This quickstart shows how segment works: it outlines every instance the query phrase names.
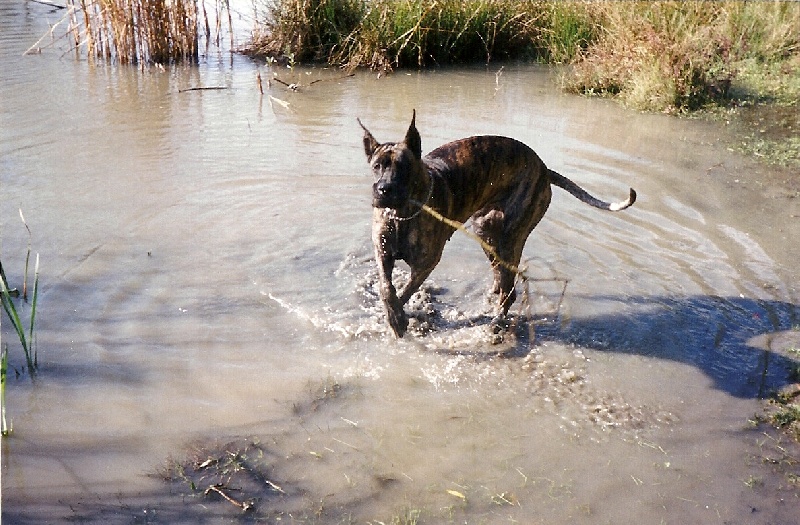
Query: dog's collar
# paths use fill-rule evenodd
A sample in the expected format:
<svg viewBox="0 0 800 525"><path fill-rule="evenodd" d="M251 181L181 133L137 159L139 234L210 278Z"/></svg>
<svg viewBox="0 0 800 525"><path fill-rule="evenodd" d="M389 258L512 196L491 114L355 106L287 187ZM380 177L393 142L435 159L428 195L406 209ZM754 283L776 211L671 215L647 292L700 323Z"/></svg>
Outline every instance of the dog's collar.
<svg viewBox="0 0 800 525"><path fill-rule="evenodd" d="M387 207L384 211L384 216L397 221L406 221L411 220L418 216L423 210L426 204L428 204L432 197L434 185L434 178L429 175L430 181L429 189L427 196L423 202L420 202L413 200L408 201L419 206L419 209L411 215L407 217L398 217L395 210Z"/></svg>

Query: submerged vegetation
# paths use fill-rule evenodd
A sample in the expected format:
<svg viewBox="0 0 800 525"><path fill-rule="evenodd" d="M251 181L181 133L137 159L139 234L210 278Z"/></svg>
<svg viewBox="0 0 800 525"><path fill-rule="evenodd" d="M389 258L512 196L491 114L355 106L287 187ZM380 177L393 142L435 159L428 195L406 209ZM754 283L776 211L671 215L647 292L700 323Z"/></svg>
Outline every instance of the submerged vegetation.
<svg viewBox="0 0 800 525"><path fill-rule="evenodd" d="M15 304L14 299L21 299L23 303L28 303L28 271L31 249L31 245L29 240L25 261L24 274L21 293L17 288L10 288L0 260L0 302L22 347L26 362L28 375L34 380L38 369L38 357L34 343L34 330L39 288L39 257L37 253L34 271L34 278L32 294L30 298L30 309L27 325L23 323L20 311ZM8 345L4 344L0 352L0 434L6 437L11 431L11 427L7 421L5 396L8 372ZM30 238L31 233L20 209L20 217L28 232ZM20 376L20 371L16 369L16 375Z"/></svg>

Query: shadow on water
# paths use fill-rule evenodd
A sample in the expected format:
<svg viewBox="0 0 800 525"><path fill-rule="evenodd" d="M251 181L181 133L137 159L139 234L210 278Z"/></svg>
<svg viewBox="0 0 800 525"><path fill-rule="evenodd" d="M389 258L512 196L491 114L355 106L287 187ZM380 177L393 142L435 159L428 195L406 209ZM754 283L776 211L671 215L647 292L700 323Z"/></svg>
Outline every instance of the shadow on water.
<svg viewBox="0 0 800 525"><path fill-rule="evenodd" d="M772 348L773 337L779 332L797 329L800 318L799 305L779 301L701 295L681 298L655 297L584 297L588 300L625 304L626 311L570 320L561 328L555 323L545 324L537 330L537 341L554 341L604 351L639 355L681 362L697 367L713 380L714 387L733 396L745 398L765 397L789 383L788 370L798 362ZM516 355L525 350L518 345Z"/></svg>
<svg viewBox="0 0 800 525"><path fill-rule="evenodd" d="M423 347L444 355L464 355L480 359L525 357L535 347L547 342L570 344L599 351L638 355L683 363L696 367L713 380L713 387L737 398L764 398L790 383L790 371L798 366L795 356L789 355L780 347L800 347L800 306L784 301L731 296L695 295L685 297L570 294L570 301L587 307L594 314L564 315L558 295L565 291L559 288L554 295L540 304L530 303L533 316L530 323L525 314L512 314L509 331L514 335L500 345L491 345L486 338L492 318L482 310L457 319L449 319L445 312L457 309L463 298L454 304L447 288L424 285L405 307L410 318L426 327L414 339ZM374 289L363 306L379 318L382 326L383 312ZM475 337L476 329L483 334L480 339ZM460 334L473 330L465 337Z"/></svg>
<svg viewBox="0 0 800 525"><path fill-rule="evenodd" d="M486 337L492 319L472 297L471 313L457 319L450 319L445 312L457 310L466 303L463 297L454 302L449 289L426 283L404 308L413 322L410 337L423 348L445 355L466 355L480 360L501 357L509 359L524 357L535 347L547 342L573 345L598 351L637 355L682 363L696 367L713 381L713 387L737 398L766 398L790 383L790 371L799 366L796 357L781 350L782 342L788 338L791 346L800 347L800 305L783 301L732 296L698 295L669 297L661 295L646 296L570 294L570 302L586 306L594 314L563 315L558 296L565 291L560 287L540 305L532 304L533 320L528 323L525 314L512 314L510 330L514 335L500 345L491 345ZM361 309L369 311L377 323L377 332L368 332L367 337L390 337L385 330L383 309L379 301L374 272L363 268L366 263L357 262L353 274L367 273L357 293L362 299ZM342 315L355 319L358 315L351 304ZM477 329L484 335L475 337Z"/></svg>

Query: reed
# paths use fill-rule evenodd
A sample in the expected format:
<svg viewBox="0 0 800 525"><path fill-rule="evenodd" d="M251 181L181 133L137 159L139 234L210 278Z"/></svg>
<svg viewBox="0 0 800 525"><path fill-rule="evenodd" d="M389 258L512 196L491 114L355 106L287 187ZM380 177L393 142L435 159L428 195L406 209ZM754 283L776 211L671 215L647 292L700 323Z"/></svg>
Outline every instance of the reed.
<svg viewBox="0 0 800 525"><path fill-rule="evenodd" d="M7 436L11 433L12 428L7 421L6 412L6 388L8 364L8 350L6 344L0 352L0 435Z"/></svg>
<svg viewBox="0 0 800 525"><path fill-rule="evenodd" d="M34 280L30 306L29 320L26 327L13 300L21 298L18 290L9 287L6 275L0 261L0 302L16 334L24 353L29 376L34 380L38 370L38 354L34 344L34 331L39 292L39 257L37 253L34 268ZM4 344L0 353L0 435L5 436L10 435L11 427L8 423L6 415L6 392L8 365L8 345ZM20 209L20 216L29 234L29 240L25 263L22 301L27 303L27 285L28 263L30 255L30 240L31 232Z"/></svg>
<svg viewBox="0 0 800 525"><path fill-rule="evenodd" d="M548 12L538 8L543 2L500 0L282 0L274 3L267 11L267 19L258 27L245 51L249 54L276 57L293 55L297 61L313 60L329 62L346 68L365 67L381 70L452 63L530 58L547 53L547 34L542 24L551 15L558 19L560 14L575 11L570 5L563 9L554 3ZM567 15L560 20L571 20Z"/></svg>
<svg viewBox="0 0 800 525"><path fill-rule="evenodd" d="M201 11L196 0L67 0L70 19L70 29L77 50L85 46L87 56L92 59L113 60L121 64L157 63L164 64L182 61L196 61L198 57L198 45L201 25L206 28L206 37L210 38L210 28L205 8L205 0L201 0ZM217 4L227 9L228 0L217 0ZM223 10L217 9L220 16Z"/></svg>
<svg viewBox="0 0 800 525"><path fill-rule="evenodd" d="M28 372L31 378L34 379L38 369L38 357L34 342L34 332L39 291L39 256L37 253L35 261L33 289L30 304L30 310L28 322L24 323L13 300L20 298L19 290L10 288L1 260L0 263L0 302L16 334L24 353ZM32 233L20 208L20 218L28 233L29 237L24 270L22 302L28 303L27 292L28 264L30 257ZM7 367L7 345L3 349L4 368ZM5 382L3 382L3 390L0 394L3 402L3 410L5 410L4 392Z"/></svg>
<svg viewBox="0 0 800 525"><path fill-rule="evenodd" d="M38 356L33 344L36 310L38 301L39 265L39 257L37 253L34 274L34 283L29 320L27 324L27 330L12 299L15 295L8 285L7 280L0 264L0 302L9 319L22 347L26 360L28 372L32 379L34 378L38 369Z"/></svg>

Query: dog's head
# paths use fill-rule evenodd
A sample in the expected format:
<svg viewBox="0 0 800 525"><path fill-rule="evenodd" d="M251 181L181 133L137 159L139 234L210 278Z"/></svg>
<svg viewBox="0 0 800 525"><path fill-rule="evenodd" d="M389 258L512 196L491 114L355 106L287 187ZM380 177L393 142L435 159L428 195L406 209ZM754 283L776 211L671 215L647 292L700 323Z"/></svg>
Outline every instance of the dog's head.
<svg viewBox="0 0 800 525"><path fill-rule="evenodd" d="M380 208L391 208L397 210L404 208L407 204L412 191L418 186L423 177L420 173L424 169L421 160L421 138L415 126L415 110L411 122L403 141L398 143L379 143L362 123L358 120L365 133L363 141L366 156L373 172L375 182L373 186L373 207Z"/></svg>

